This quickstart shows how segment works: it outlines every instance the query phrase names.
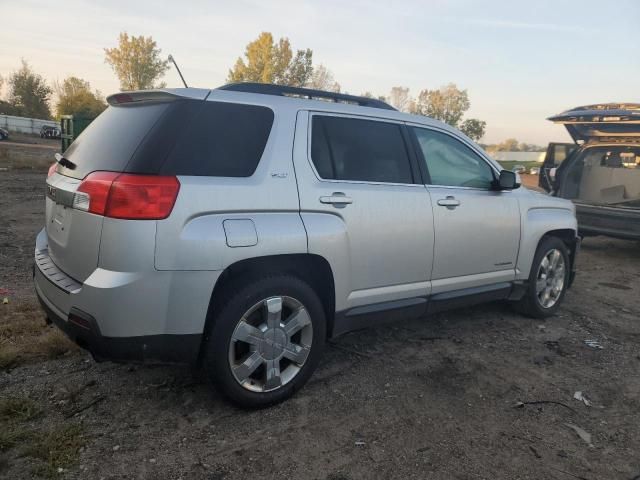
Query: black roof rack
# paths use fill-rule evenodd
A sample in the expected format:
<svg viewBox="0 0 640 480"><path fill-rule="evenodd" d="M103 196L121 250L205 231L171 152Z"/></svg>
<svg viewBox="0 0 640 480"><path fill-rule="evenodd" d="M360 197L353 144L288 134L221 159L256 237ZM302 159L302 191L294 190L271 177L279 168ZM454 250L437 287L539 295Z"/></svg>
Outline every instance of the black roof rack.
<svg viewBox="0 0 640 480"><path fill-rule="evenodd" d="M252 93L280 96L285 96L332 101L338 103L348 103L363 106L391 110L396 110L394 107L380 100L366 97L330 92L319 90L304 88L270 84L245 82L227 84L217 89L224 90Z"/></svg>

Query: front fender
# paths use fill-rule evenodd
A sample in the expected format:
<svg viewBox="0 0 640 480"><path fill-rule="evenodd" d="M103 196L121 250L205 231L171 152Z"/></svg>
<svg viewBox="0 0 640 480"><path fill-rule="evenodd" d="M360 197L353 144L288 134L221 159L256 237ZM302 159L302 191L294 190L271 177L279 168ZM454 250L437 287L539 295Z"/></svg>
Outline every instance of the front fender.
<svg viewBox="0 0 640 480"><path fill-rule="evenodd" d="M516 280L524 280L528 279L534 256L538 245L542 237L549 232L562 230L567 231L572 231L574 238L577 234L577 221L573 209L558 207L534 207L528 209L522 223L521 241L516 269Z"/></svg>

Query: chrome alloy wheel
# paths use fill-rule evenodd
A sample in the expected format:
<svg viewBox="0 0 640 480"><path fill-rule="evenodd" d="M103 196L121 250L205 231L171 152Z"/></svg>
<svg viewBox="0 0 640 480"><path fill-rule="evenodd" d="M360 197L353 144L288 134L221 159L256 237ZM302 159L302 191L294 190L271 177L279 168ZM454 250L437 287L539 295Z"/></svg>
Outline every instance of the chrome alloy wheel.
<svg viewBox="0 0 640 480"><path fill-rule="evenodd" d="M310 316L303 304L294 298L286 296L278 296L265 299L252 306L240 319L233 332L229 346L229 364L234 377L238 383L248 390L256 392L266 392L275 390L291 381L300 371L306 361L311 349L313 336L313 328Z"/></svg>
<svg viewBox="0 0 640 480"><path fill-rule="evenodd" d="M536 293L539 304L544 308L552 308L557 302L562 293L565 282L565 262L564 257L558 249L550 249L544 256L538 269L536 280Z"/></svg>

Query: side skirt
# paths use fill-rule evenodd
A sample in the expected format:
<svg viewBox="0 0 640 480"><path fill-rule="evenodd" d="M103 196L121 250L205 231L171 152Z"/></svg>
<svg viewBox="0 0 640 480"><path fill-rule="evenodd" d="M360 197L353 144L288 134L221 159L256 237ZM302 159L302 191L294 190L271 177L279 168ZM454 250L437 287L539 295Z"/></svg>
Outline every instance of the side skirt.
<svg viewBox="0 0 640 480"><path fill-rule="evenodd" d="M499 300L516 300L521 298L526 288L526 284L520 283L503 282L497 284L458 290L436 294L429 297L417 297L388 302L384 302L355 308L336 313L333 330L330 334L333 338L354 330L387 324L402 320L406 320L424 317L439 312Z"/></svg>

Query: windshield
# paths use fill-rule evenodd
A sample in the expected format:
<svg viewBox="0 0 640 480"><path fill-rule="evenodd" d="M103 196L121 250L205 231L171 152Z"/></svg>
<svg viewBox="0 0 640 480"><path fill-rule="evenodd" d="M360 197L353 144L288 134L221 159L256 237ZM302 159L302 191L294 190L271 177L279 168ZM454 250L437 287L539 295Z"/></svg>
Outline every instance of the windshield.
<svg viewBox="0 0 640 480"><path fill-rule="evenodd" d="M616 145L614 146L601 146L585 148L568 168L560 193L562 197L586 203L634 208L640 208L640 145L629 146Z"/></svg>

